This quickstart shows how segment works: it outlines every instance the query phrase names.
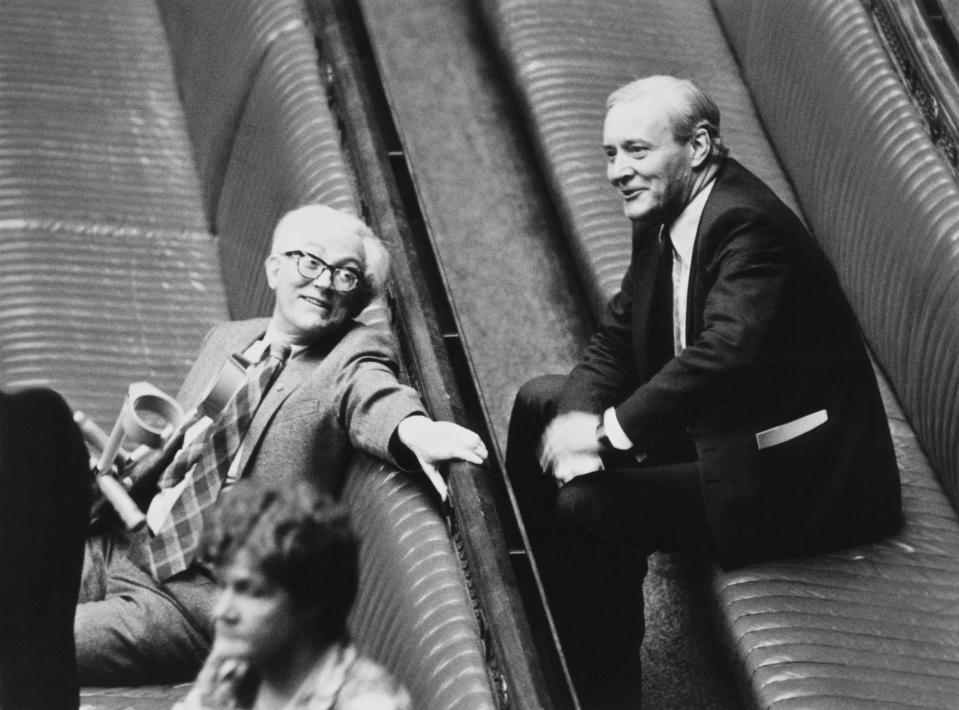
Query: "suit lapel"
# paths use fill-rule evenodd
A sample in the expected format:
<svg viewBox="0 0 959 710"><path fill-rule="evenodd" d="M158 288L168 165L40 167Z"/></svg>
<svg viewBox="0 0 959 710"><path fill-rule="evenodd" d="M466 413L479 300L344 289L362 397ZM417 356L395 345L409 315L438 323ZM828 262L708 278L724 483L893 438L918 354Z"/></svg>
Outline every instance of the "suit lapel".
<svg viewBox="0 0 959 710"><path fill-rule="evenodd" d="M207 389L217 376L231 354L244 351L250 344L265 332L267 319L255 319L253 320L231 323L227 327L219 328L205 344L187 378L184 382L177 396L178 401L186 407L196 406Z"/></svg>
<svg viewBox="0 0 959 710"><path fill-rule="evenodd" d="M708 198L698 225L690 267L689 282L687 289L687 296L685 334L687 345L695 340L695 334L699 333L702 328L703 315L705 304L704 280L702 270L709 261L705 254L706 245L709 241L709 236L715 217L715 209L716 201L714 197L719 184L717 184Z"/></svg>
<svg viewBox="0 0 959 710"><path fill-rule="evenodd" d="M261 402L246 434L240 452L240 458L235 469L241 478L251 458L258 448L263 435L279 409L293 393L297 391L316 371L338 339L316 344L289 360Z"/></svg>
<svg viewBox="0 0 959 710"><path fill-rule="evenodd" d="M730 199L729 183L736 180L743 168L733 159L726 157L715 179L715 183L704 207L697 230L696 240L690 267L690 277L687 295L686 340L690 344L703 327L703 316L706 294L704 270L713 259L713 228L719 215L728 208Z"/></svg>

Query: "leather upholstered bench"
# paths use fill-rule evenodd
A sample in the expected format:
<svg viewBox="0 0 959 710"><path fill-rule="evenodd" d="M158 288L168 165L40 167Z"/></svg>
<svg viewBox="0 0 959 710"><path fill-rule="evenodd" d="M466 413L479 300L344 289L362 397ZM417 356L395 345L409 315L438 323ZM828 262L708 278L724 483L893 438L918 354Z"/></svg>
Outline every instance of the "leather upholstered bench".
<svg viewBox="0 0 959 710"><path fill-rule="evenodd" d="M959 181L929 138L919 114L894 71L863 3L851 0L654 0L650 2L567 0L482 0L481 6L528 121L530 132L587 292L598 315L617 287L629 259L629 236L618 202L606 185L597 137L609 91L635 77L662 72L692 78L720 103L723 136L735 157L763 178L801 214L834 263L874 356L901 471L905 525L894 538L814 557L789 559L711 574L715 617L746 702L756 708L955 708L959 702L959 411Z"/></svg>
<svg viewBox="0 0 959 710"><path fill-rule="evenodd" d="M808 221L834 263L885 378L884 393L901 473L905 526L893 539L819 558L764 566L715 577L724 624L740 665L761 705L779 708L841 707L846 708L953 708L959 698L959 526L957 519L959 459L959 284L955 278L959 265L955 236L959 230L959 181L929 138L923 122L894 70L861 2L722 2L716 4L770 138L800 198Z"/></svg>

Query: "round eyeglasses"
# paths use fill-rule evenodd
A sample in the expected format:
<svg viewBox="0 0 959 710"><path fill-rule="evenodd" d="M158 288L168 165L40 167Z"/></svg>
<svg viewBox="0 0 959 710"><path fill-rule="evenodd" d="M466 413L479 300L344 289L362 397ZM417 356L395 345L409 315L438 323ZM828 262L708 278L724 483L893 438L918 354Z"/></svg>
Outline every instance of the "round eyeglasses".
<svg viewBox="0 0 959 710"><path fill-rule="evenodd" d="M283 256L296 258L296 267L299 274L306 279L313 280L325 273L329 273L332 287L335 291L346 292L353 291L363 280L363 276L353 268L341 266L332 266L316 256L302 251L297 250L284 252Z"/></svg>

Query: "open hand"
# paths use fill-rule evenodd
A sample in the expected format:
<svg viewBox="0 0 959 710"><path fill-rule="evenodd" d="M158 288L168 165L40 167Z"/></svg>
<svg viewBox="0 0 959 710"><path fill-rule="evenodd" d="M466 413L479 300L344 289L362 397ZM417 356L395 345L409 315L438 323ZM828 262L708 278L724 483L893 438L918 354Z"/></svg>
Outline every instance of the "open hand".
<svg viewBox="0 0 959 710"><path fill-rule="evenodd" d="M452 422L442 421L435 421L423 415L414 415L403 420L397 428L397 434L400 440L416 457L420 465L427 474L439 476L438 465L451 460L460 460L480 465L486 461L488 454L486 446L477 434Z"/></svg>

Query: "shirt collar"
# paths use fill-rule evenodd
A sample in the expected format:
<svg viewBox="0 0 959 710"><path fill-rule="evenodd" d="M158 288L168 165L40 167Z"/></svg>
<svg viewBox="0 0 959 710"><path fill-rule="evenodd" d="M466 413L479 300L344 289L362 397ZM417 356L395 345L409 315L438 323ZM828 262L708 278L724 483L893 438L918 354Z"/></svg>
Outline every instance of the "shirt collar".
<svg viewBox="0 0 959 710"><path fill-rule="evenodd" d="M266 332L259 341L255 342L247 352L249 358L257 361L269 345L274 342L287 342L279 333L272 320L267 325ZM291 358L295 357L308 348L308 345L298 344L290 344L291 350ZM256 357L250 357L252 355Z"/></svg>
<svg viewBox="0 0 959 710"><path fill-rule="evenodd" d="M684 209L669 227L669 234L676 254L682 263L690 265L698 227L706 202L715 183L715 177L702 188L696 196Z"/></svg>

